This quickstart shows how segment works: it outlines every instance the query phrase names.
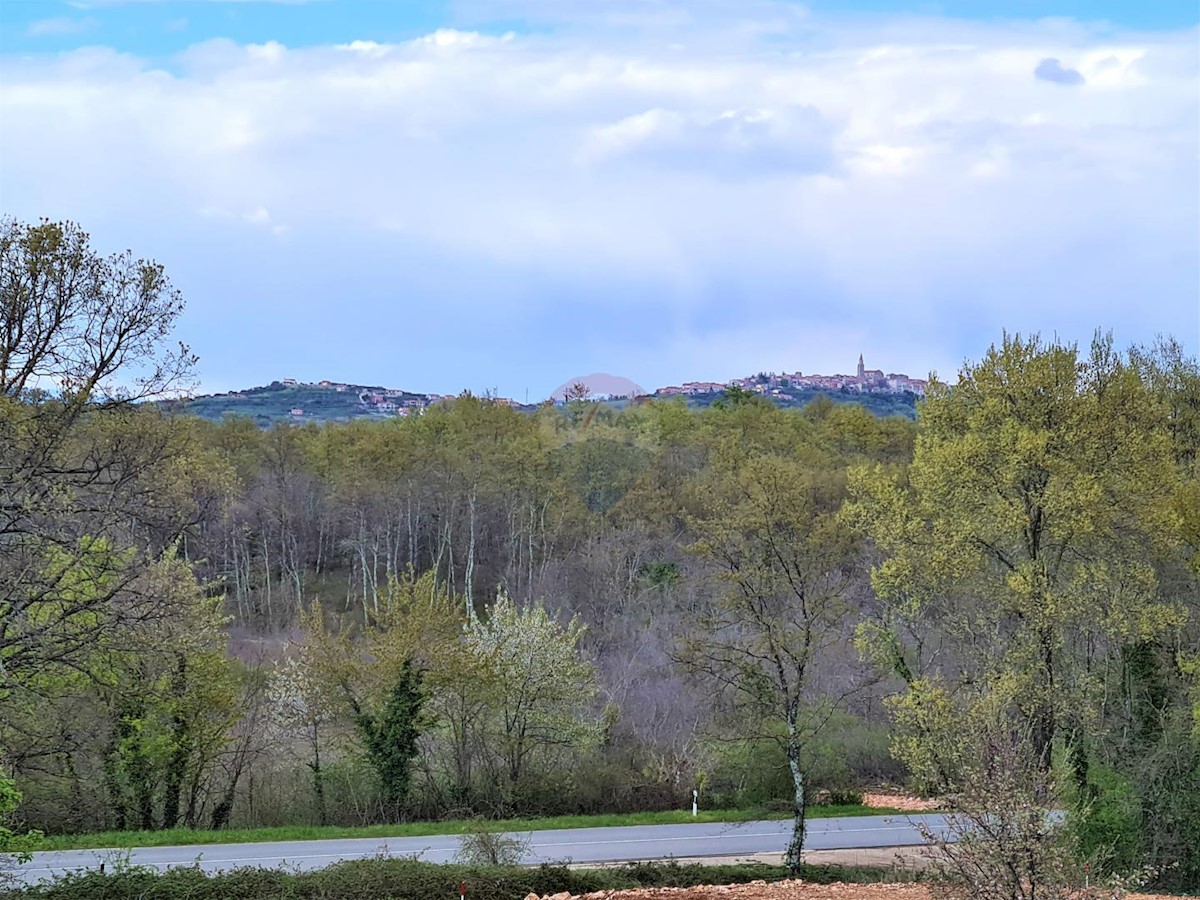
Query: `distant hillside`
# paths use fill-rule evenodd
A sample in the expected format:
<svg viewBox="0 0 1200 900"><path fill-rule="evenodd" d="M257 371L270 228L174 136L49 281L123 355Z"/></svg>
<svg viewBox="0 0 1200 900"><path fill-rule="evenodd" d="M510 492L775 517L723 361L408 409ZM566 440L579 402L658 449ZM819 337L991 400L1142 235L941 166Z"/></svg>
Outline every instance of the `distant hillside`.
<svg viewBox="0 0 1200 900"><path fill-rule="evenodd" d="M800 408L822 396L837 404L859 404L878 417L901 416L912 419L916 417L916 402L921 398L913 393L868 393L846 389L824 391L805 388L799 388L773 393L766 398L782 408ZM688 395L687 402L690 407L710 407L724 392L715 391L709 393Z"/></svg>
<svg viewBox="0 0 1200 900"><path fill-rule="evenodd" d="M221 394L203 395L169 404L174 409L209 420L219 420L228 415L249 417L264 428L277 421L304 422L346 421L361 418L386 418L415 414L442 399L442 395L418 393L385 387L327 382L308 384L285 380L258 387ZM804 386L782 383L766 391L766 385L760 386L759 395L784 408L803 407L818 396L824 396L836 403L858 403L877 416L897 415L914 418L918 395L910 392L870 392L846 388L822 390ZM621 409L633 402L681 397L691 408L709 407L723 395L723 386L713 384L711 390L694 390L686 394L668 390L646 395L632 382L612 376L588 376L566 383L563 388L582 380L597 394L612 396L635 395L637 400L618 399L601 401ZM523 406L504 399L498 400L523 410L532 410L536 406Z"/></svg>
<svg viewBox="0 0 1200 900"><path fill-rule="evenodd" d="M276 381L269 385L221 394L203 395L171 404L174 408L205 419L218 420L228 415L246 416L265 426L280 420L305 421L334 421L358 418L385 418L395 416L399 411L423 408L435 397L376 386L325 383L309 384Z"/></svg>

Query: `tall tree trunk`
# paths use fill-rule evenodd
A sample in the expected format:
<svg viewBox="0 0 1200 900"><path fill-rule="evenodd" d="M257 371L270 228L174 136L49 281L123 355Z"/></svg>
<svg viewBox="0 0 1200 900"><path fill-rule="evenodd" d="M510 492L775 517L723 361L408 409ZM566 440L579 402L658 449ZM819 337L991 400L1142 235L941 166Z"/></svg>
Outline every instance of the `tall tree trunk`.
<svg viewBox="0 0 1200 900"><path fill-rule="evenodd" d="M201 791L204 774L208 761L202 753L195 765L188 792L188 802L184 814L184 825L188 828L196 828L201 811Z"/></svg>
<svg viewBox="0 0 1200 900"><path fill-rule="evenodd" d="M433 562L434 580L436 583L441 581L441 568L445 544L445 528L438 528L438 534L437 547Z"/></svg>
<svg viewBox="0 0 1200 900"><path fill-rule="evenodd" d="M535 533L537 529L537 510L535 505L531 502L529 510L529 522L527 536L527 564L528 572L526 582L526 592L525 596L527 600L531 598L533 590L535 553L534 544Z"/></svg>
<svg viewBox="0 0 1200 900"><path fill-rule="evenodd" d="M476 550L476 490L473 485L468 497L469 517L469 538L468 551L465 572L465 594L466 612L468 620L474 619L475 615L474 607L473 584Z"/></svg>
<svg viewBox="0 0 1200 900"><path fill-rule="evenodd" d="M265 595L266 615L268 624L273 624L272 595L272 580L268 537L265 527L261 534L261 543L263 555L263 566L265 581Z"/></svg>
<svg viewBox="0 0 1200 900"><path fill-rule="evenodd" d="M322 572L324 556L323 557L326 528L326 517L322 514L317 515L318 530L316 544L316 552L314 568L314 574L319 577Z"/></svg>
<svg viewBox="0 0 1200 900"><path fill-rule="evenodd" d="M802 863L802 854L805 834L806 818L806 801L804 779L800 755L801 748L796 738L794 721L788 721L789 738L787 749L787 758L793 784L793 811L794 815L792 835L786 851L785 863L793 877L799 873Z"/></svg>
<svg viewBox="0 0 1200 900"><path fill-rule="evenodd" d="M237 788L247 760L251 737L247 735L239 744L235 752L232 771L225 790L219 802L214 806L211 817L210 826L213 830L219 830L227 826L230 820L236 797Z"/></svg>
<svg viewBox="0 0 1200 900"><path fill-rule="evenodd" d="M1036 754L1040 771L1047 774L1051 769L1053 745L1057 729L1056 713L1054 708L1055 672L1054 639L1051 631L1047 628L1041 630L1040 637L1042 660L1042 674L1045 682L1041 685L1042 694L1033 713L1033 748Z"/></svg>
<svg viewBox="0 0 1200 900"><path fill-rule="evenodd" d="M111 827L118 831L126 831L128 822L124 793L121 783L119 756L119 745L120 723L113 731L104 763L104 786L109 809L113 818L105 817L105 822L112 822Z"/></svg>
<svg viewBox="0 0 1200 900"><path fill-rule="evenodd" d="M133 762L130 767L132 779L134 783L140 829L144 831L154 830L154 797L151 764L139 742L136 748Z"/></svg>
<svg viewBox="0 0 1200 900"><path fill-rule="evenodd" d="M191 739L189 725L181 710L177 708L172 718L172 739L174 744L165 774L162 827L166 829L175 827L179 822L182 787L186 774L188 760L191 756ZM172 693L177 702L181 702L187 687L187 660L183 653L176 653L177 666L172 681Z"/></svg>
<svg viewBox="0 0 1200 900"><path fill-rule="evenodd" d="M313 775L313 784L315 797L317 801L319 824L323 826L328 823L324 781L320 755L318 726L314 723L312 727L313 760L309 765Z"/></svg>
<svg viewBox="0 0 1200 900"><path fill-rule="evenodd" d="M417 566L416 553L416 542L415 525L413 517L412 502L411 493L406 497L407 503L407 515L406 519L407 523L408 549L408 564L415 571Z"/></svg>

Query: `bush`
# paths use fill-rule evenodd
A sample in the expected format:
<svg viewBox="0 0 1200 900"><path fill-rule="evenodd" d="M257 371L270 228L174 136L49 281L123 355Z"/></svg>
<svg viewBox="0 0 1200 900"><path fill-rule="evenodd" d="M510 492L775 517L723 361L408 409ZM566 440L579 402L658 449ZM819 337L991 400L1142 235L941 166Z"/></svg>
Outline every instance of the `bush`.
<svg viewBox="0 0 1200 900"><path fill-rule="evenodd" d="M28 861L32 850L36 849L41 836L39 832L16 833L5 823L18 807L21 801L21 793L17 790L14 782L4 771L0 769L0 885L6 883L18 866Z"/></svg>
<svg viewBox="0 0 1200 900"><path fill-rule="evenodd" d="M460 839L460 846L455 858L457 862L467 865L480 866L518 866L530 849L530 837L523 835L507 834L497 827L477 819L474 826L463 833Z"/></svg>
<svg viewBox="0 0 1200 900"><path fill-rule="evenodd" d="M903 783L907 777L907 770L891 753L891 727L886 724L875 724L847 713L839 713L833 717L811 745L810 781L815 787L834 790L879 783Z"/></svg>
<svg viewBox="0 0 1200 900"><path fill-rule="evenodd" d="M872 724L849 713L836 713L805 749L806 786L810 802L839 803L861 803L861 794L854 790L857 786L882 782L897 783L906 780L906 769L891 756L888 726ZM725 742L714 748L716 759L707 805L711 807L741 807L790 808L792 795L791 775L781 746L768 742ZM846 799L817 799L836 795Z"/></svg>
<svg viewBox="0 0 1200 900"><path fill-rule="evenodd" d="M467 897L473 900L521 900L530 893L543 895L566 891L576 894L641 887L685 887L694 885L743 883L759 879L773 881L789 877L783 867L752 864L717 866L644 863L609 869L573 870L563 865L545 865L535 868L478 867L424 863L405 858L346 861L314 872L291 873L278 870L246 869L210 876L194 868L174 869L159 875L135 869L105 876L95 872L70 876L52 883L8 892L4 897L23 900L269 900L443 900L458 896L458 884L467 884ZM897 880L896 872L819 866L805 866L800 875L807 881L819 883Z"/></svg>
<svg viewBox="0 0 1200 900"><path fill-rule="evenodd" d="M1195 889L1200 879L1200 789L1200 744L1182 727L1167 731L1155 745L1115 762L1092 761L1088 767L1086 793L1075 786L1071 822L1084 858L1092 859L1105 874L1134 870L1145 865L1155 874L1154 886L1169 889Z"/></svg>
<svg viewBox="0 0 1200 900"><path fill-rule="evenodd" d="M1130 781L1109 768L1094 763L1088 769L1088 796L1071 798L1075 810L1070 820L1083 858L1098 860L1106 870L1118 871L1132 869L1138 861L1142 836L1142 813L1136 792Z"/></svg>
<svg viewBox="0 0 1200 900"><path fill-rule="evenodd" d="M789 803L792 792L791 779L784 755L774 743L732 742L717 747L718 753L705 796L700 801L708 808L769 807L774 802L785 801Z"/></svg>
<svg viewBox="0 0 1200 900"><path fill-rule="evenodd" d="M832 789L819 793L815 799L815 805L840 806L853 806L862 805L863 799L862 791L851 789Z"/></svg>
<svg viewBox="0 0 1200 900"><path fill-rule="evenodd" d="M1156 883L1158 887L1196 890L1200 885L1200 817L1200 739L1180 728L1166 734L1157 747L1139 760L1133 782L1137 787L1141 802L1141 849L1139 860L1146 863L1158 873Z"/></svg>

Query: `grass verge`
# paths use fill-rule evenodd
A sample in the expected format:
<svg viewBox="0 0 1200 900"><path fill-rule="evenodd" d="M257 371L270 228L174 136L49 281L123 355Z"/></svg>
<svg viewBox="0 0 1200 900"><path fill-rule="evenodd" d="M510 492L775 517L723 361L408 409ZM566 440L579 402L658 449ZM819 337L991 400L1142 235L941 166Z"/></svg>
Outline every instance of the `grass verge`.
<svg viewBox="0 0 1200 900"><path fill-rule="evenodd" d="M715 866L667 863L639 864L603 869L571 869L561 865L544 865L537 868L488 868L434 864L402 859L378 859L344 862L314 872L296 873L277 870L247 869L210 876L194 868L179 868L159 874L134 867L105 875L94 872L68 876L51 883L12 891L4 896L26 900L274 900L443 900L459 896L458 886L465 883L469 900L520 900L531 893L543 896L568 890L572 894L640 887L687 887L704 884L734 884L760 879L774 882L788 876L783 867L750 864ZM912 874L890 870L806 865L800 877L812 883L849 882L895 882L912 880Z"/></svg>
<svg viewBox="0 0 1200 900"><path fill-rule="evenodd" d="M120 831L70 835L48 835L39 843L38 850L105 849L126 849L140 847L173 846L350 838L419 837L463 833L478 826L477 820L448 820L375 825L358 827L321 826L290 826L267 828L211 830L172 829L157 831ZM509 831L525 831L637 825L680 824L715 822L734 822L788 818L784 813L762 809L703 810L694 818L689 811L680 811L502 820L490 824ZM838 806L810 806L808 815L811 819L889 814L899 811L854 805Z"/></svg>

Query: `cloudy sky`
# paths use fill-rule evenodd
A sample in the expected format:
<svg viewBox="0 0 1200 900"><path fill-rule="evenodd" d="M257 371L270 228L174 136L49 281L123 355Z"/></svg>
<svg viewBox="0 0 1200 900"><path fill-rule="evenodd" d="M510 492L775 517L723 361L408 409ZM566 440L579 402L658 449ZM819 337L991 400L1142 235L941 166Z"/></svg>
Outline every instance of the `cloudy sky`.
<svg viewBox="0 0 1200 900"><path fill-rule="evenodd" d="M765 371L850 372L859 353L885 371L950 374L1008 329L1084 341L1100 326L1126 345L1169 332L1200 352L1200 33L1195 2L1128 0L828 0L450 0L446 2L7 1L0 4L0 213L78 220L104 251L128 248L163 261L189 302L179 335L200 354L203 388L218 391L287 377L337 379L448 393L467 388L538 400L568 377L599 370L627 376L647 387Z"/></svg>

